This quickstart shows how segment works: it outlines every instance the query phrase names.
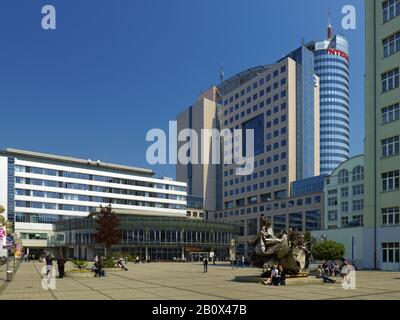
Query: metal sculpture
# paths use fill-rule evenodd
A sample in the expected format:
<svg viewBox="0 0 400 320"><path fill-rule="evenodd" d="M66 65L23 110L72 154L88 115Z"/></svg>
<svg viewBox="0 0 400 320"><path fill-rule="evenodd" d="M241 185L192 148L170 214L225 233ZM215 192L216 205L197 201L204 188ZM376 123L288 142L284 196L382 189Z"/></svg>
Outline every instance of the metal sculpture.
<svg viewBox="0 0 400 320"><path fill-rule="evenodd" d="M255 247L255 252L252 258L253 265L260 268L263 268L263 277L269 277L272 267L281 265L288 276L308 276L308 267L311 253L304 244L304 235L290 229L288 232L282 231L279 235L275 236L273 231L271 222L263 217L262 220L262 229L254 238L249 241L249 244Z"/></svg>

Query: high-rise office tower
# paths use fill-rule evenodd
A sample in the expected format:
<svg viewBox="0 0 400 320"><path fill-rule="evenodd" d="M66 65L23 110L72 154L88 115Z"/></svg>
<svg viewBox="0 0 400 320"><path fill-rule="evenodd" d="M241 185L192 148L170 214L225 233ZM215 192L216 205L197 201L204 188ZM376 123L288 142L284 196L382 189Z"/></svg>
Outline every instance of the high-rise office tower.
<svg viewBox="0 0 400 320"><path fill-rule="evenodd" d="M348 41L342 35L334 35L331 24L329 22L328 29L327 39L321 41L308 43L307 48L314 52L314 67L315 73L320 77L320 170L322 175L328 175L339 165L348 159L350 154L349 149L349 48Z"/></svg>
<svg viewBox="0 0 400 320"><path fill-rule="evenodd" d="M201 134L202 130L210 130L219 128L218 107L217 98L218 92L216 87L212 87L198 97L197 101L191 106L177 116L177 132L179 133L188 129L196 132L202 150L198 150L201 157L198 161L202 164L194 164L190 163L186 165L178 162L176 169L176 176L178 180L187 182L189 195L188 202L189 208L202 209L207 217L208 212L217 210L217 203L220 196L218 185L218 179L220 170L220 166L212 163L212 142L211 137L203 138ZM179 150L188 141L178 141L177 146Z"/></svg>
<svg viewBox="0 0 400 320"><path fill-rule="evenodd" d="M277 231L294 226L300 231L320 229L322 210L318 209L322 204L320 195L311 196L307 201L308 208L303 211L301 207L306 201L301 193L297 194L296 202L299 206L288 203L286 199L292 195L293 183L300 179L306 179L319 175L319 78L314 75L313 53L303 46L274 64L255 67L241 72L226 80L216 87L211 99L203 96L191 107L178 116L178 133L181 129L190 128L198 132L204 128L216 128L232 131L236 129L254 130L254 171L246 176L237 175L235 162L231 164L224 163L227 157L224 147L227 141L221 142L221 164L210 171L211 165L193 164L177 166L177 179L188 183L190 196L204 198L204 204L212 203L210 196L215 198L215 212L209 212L208 218L240 225L241 231L238 241L238 252L248 255L247 240L259 231L261 215L268 217ZM205 187L213 180L215 188ZM319 184L311 180L308 184ZM309 189L316 190L313 186Z"/></svg>
<svg viewBox="0 0 400 320"><path fill-rule="evenodd" d="M365 102L365 208L364 223L366 230L364 247L368 248L365 259L367 263L365 267L389 270L399 270L400 264L399 254L400 250L400 141L400 85L399 80L400 58L400 0L389 0L383 1L365 0L366 14L366 57Z"/></svg>

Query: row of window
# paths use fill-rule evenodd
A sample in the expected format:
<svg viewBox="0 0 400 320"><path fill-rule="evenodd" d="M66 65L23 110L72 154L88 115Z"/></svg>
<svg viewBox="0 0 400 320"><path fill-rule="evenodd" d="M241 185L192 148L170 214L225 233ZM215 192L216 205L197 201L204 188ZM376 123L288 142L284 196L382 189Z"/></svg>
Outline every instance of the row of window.
<svg viewBox="0 0 400 320"><path fill-rule="evenodd" d="M280 172L286 172L287 167L285 163L284 165L274 167L273 169L261 170L263 171L256 172L251 175L239 177L224 182L224 186L227 187L228 185L232 185L240 183L244 183L245 181L249 181L265 177L263 176L268 176L272 174L276 174Z"/></svg>
<svg viewBox="0 0 400 320"><path fill-rule="evenodd" d="M56 188L87 191L106 193L126 195L139 196L154 198L170 199L175 200L180 200L185 201L186 197L185 196L154 193L141 191L113 188L72 183L66 183L48 180L33 179L16 177L14 181L18 184L41 186ZM61 193L52 192L32 191L33 196L38 197L56 198L63 199L63 194ZM31 196L31 190L26 190L16 189L16 195ZM69 197L73 195L65 194L65 196ZM73 200L81 200L79 199L70 199ZM80 201L86 201L85 199Z"/></svg>
<svg viewBox="0 0 400 320"><path fill-rule="evenodd" d="M286 184L287 182L287 178L285 177L281 177L280 179L278 178L257 184L249 185L245 187L238 188L234 190L226 191L224 191L224 196L226 197L235 195L239 195L241 193L254 191L261 190L266 188L270 188L274 186L278 186L282 184Z"/></svg>
<svg viewBox="0 0 400 320"><path fill-rule="evenodd" d="M23 201L18 200L14 202L16 207L25 208L43 209L50 210L76 211L81 212L91 212L95 210L95 207L82 206L78 205L74 205L60 204L39 202ZM155 203L146 202L142 201L138 201L118 199L113 199L104 199L102 200L109 200L102 203L115 204L131 206L150 207L171 209L186 210L187 207L184 205L173 204Z"/></svg>
<svg viewBox="0 0 400 320"><path fill-rule="evenodd" d="M43 175L52 176L57 176L61 177L77 179L82 180L90 180L94 181L111 183L152 188L173 190L178 191L186 191L185 187L178 186L165 184L160 184L141 181L108 177L78 173L75 172L63 171L25 166L15 165L15 172L28 173ZM54 183L58 183L59 182L51 181Z"/></svg>
<svg viewBox="0 0 400 320"><path fill-rule="evenodd" d="M354 200L352 201L352 205L353 211L362 211L364 207L364 200L362 199L357 199L359 200ZM328 200L328 206L337 206L338 204L338 202L337 197L329 197ZM348 202L342 202L341 205L342 212L348 212ZM331 211L329 212L338 212L335 210Z"/></svg>
<svg viewBox="0 0 400 320"><path fill-rule="evenodd" d="M266 206L263 205L259 207L247 208L248 213L255 213L259 212L283 209L290 208L307 205L317 204L321 203L321 196L318 195L313 197L300 198L295 200L282 201L278 202L270 203L272 200L272 193L268 193L260 196L261 197L255 196L244 198L238 199L234 201L229 201L225 203L225 209L229 209L245 207L247 205L253 205L259 203L257 202L263 203L268 202ZM276 194L275 195L275 199L279 199Z"/></svg>
<svg viewBox="0 0 400 320"><path fill-rule="evenodd" d="M15 222L28 223L52 224L58 221L64 220L68 218L72 219L77 217L70 217L59 215L33 214L35 213L20 213L16 212L15 215Z"/></svg>
<svg viewBox="0 0 400 320"><path fill-rule="evenodd" d="M266 218L271 221L274 232L278 233L284 230L290 229L300 231L298 232L307 231L311 231L320 229L321 218L320 215L320 210L309 210L309 211L286 214L270 216ZM256 218L251 218L253 219L241 220L234 222L239 225L239 236L250 236L255 235L259 232L258 219ZM231 217L239 215L239 210L234 211L226 212L220 212L219 214L215 214L215 219L226 217ZM305 230L303 226L303 219L305 223Z"/></svg>
<svg viewBox="0 0 400 320"><path fill-rule="evenodd" d="M229 98L224 100L224 104L225 106L231 103L235 100L239 99L239 96L242 97L249 93L268 82L273 78L276 78L279 74L279 70L275 70L273 73L269 74L265 77L261 78L259 81L255 82L251 85L247 86L247 88L242 90L241 90L240 94L238 93L237 93ZM282 66L280 72L281 70L281 74L286 72L286 66ZM275 87L276 83L275 85L274 83L274 89Z"/></svg>
<svg viewBox="0 0 400 320"><path fill-rule="evenodd" d="M338 218L338 211L336 210L330 210L332 211L328 211L328 221L331 222L336 222ZM363 223L363 215L361 214L357 215L354 215L353 217L353 221L360 221L360 219ZM345 225L349 223L348 218L350 217L342 217L342 225ZM362 206L364 205L362 204L356 204L357 207ZM352 210L355 211L359 211L363 210L358 209L356 210Z"/></svg>
<svg viewBox="0 0 400 320"><path fill-rule="evenodd" d="M352 171L352 180L353 182L358 181L360 181L364 179L364 167L362 166L356 166ZM345 184L349 182L349 174L348 170L344 169L342 169L338 174L338 184ZM329 179L327 179L327 184L329 184Z"/></svg>
<svg viewBox="0 0 400 320"><path fill-rule="evenodd" d="M253 112L255 112L259 109L261 109L269 105L274 101L280 100L279 99L279 95L274 95L273 100L269 97L265 102L263 101L258 104L255 104L252 108L248 108L246 111L242 111L241 113L224 120L224 124L225 128L229 124L239 120L242 118L244 118L249 115ZM281 92L280 97L283 98L287 96L286 90L285 90ZM266 111L267 116L270 116L272 112L271 110L267 110L267 113ZM286 108L286 103L283 103L281 106L283 105L285 107L282 109Z"/></svg>
<svg viewBox="0 0 400 320"><path fill-rule="evenodd" d="M352 187L353 196L359 196L364 194L364 185L362 184L358 185L356 185ZM343 198L348 197L348 187L346 187L341 189L341 195ZM337 189L333 189L328 191L328 195L336 195L338 190Z"/></svg>
<svg viewBox="0 0 400 320"><path fill-rule="evenodd" d="M82 195L69 194L65 193L51 192L31 190L19 189L15 189L15 195L19 196L23 196L44 198L59 199L81 201L91 201L96 202L103 203L107 202L107 198ZM177 195L157 194L146 192L141 191L123 190L128 192L122 193L126 195L145 197L149 197L161 199L169 199L174 200L185 201L187 197ZM112 188L104 188L105 193L119 193L114 191L120 191L119 189L115 190Z"/></svg>

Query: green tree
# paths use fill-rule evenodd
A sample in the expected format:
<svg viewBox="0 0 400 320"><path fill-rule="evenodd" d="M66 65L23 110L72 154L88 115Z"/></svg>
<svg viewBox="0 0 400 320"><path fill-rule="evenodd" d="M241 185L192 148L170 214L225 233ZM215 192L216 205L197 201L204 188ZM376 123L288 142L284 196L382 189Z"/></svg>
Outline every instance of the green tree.
<svg viewBox="0 0 400 320"><path fill-rule="evenodd" d="M316 243L312 249L312 255L315 259L320 260L335 260L339 259L343 257L345 253L345 247L342 243L338 243L334 241L330 240L325 240L327 241L320 241Z"/></svg>
<svg viewBox="0 0 400 320"><path fill-rule="evenodd" d="M122 233L119 227L119 219L116 214L112 210L111 204L110 206L104 207L100 206L100 212L94 212L89 216L94 216L97 220L97 228L93 238L97 243L104 245L105 249L105 254L108 258L111 254L111 246L114 245L119 244L122 239Z"/></svg>

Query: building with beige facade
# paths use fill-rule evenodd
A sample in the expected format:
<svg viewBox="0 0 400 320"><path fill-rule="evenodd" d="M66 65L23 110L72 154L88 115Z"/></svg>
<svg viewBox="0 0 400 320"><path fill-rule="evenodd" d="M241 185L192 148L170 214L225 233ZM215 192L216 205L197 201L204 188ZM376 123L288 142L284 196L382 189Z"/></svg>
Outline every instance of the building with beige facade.
<svg viewBox="0 0 400 320"><path fill-rule="evenodd" d="M238 244L238 253L248 255L251 250L247 246L247 239L256 234L260 227L260 217L265 216L270 217L276 231L292 227L301 231L321 229L322 225L323 197L321 183L314 193L304 198L305 193L293 195L291 191L292 186L296 181L316 177L323 180L319 175L320 158L319 119L319 79L314 73L314 57L312 52L303 46L273 64L255 67L244 71L224 81L220 85L213 87L198 98L194 105L190 107L178 116L178 133L187 128L192 129L201 137L201 129L236 130L254 130L254 163L251 174L238 175L236 158L230 163L226 163L229 156L225 147L234 149L236 145L224 140L221 141L221 163L216 165L200 164L177 165L177 180L188 182L188 207L191 208L191 199L196 203L203 203L204 214L207 219L238 224L241 229L241 237ZM201 141L202 149L207 145L203 158L210 159L213 140ZM178 142L178 151L182 144L188 141Z"/></svg>

